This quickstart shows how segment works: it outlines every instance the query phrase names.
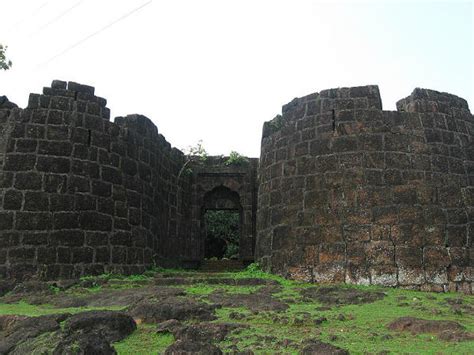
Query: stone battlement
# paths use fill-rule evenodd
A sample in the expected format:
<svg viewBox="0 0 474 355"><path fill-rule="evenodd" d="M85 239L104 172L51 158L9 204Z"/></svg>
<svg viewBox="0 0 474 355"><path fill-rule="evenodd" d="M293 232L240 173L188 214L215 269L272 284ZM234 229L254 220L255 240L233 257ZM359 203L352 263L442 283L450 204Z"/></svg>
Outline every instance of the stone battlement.
<svg viewBox="0 0 474 355"><path fill-rule="evenodd" d="M419 289L472 291L473 272L472 245L474 234L473 198L474 194L474 120L464 99L448 94L425 89L415 89L411 95L397 103L398 111L383 111L377 85L326 90L293 100L282 108L282 114L264 124L259 172L259 185L256 257L271 271L293 278L316 282L342 282L405 287Z"/></svg>
<svg viewBox="0 0 474 355"><path fill-rule="evenodd" d="M397 103L397 111L383 111L379 89L376 85L326 90L295 99L283 106L281 114L263 125L261 159L248 159L231 163L224 157L210 157L204 163L194 160L171 146L150 119L141 115L118 117L111 123L106 99L95 96L93 87L70 82L55 81L40 94L31 94L26 109L19 108L5 97L0 97L0 278L69 278L106 272L138 273L153 265L176 266L197 266L204 256L205 244L204 214L208 210L226 208L240 213L240 260L247 262L257 260L268 270L291 278L317 282L340 282L394 286L427 290L472 292L474 273L472 247L474 235L474 119L465 100L450 94L416 88L411 95Z"/></svg>

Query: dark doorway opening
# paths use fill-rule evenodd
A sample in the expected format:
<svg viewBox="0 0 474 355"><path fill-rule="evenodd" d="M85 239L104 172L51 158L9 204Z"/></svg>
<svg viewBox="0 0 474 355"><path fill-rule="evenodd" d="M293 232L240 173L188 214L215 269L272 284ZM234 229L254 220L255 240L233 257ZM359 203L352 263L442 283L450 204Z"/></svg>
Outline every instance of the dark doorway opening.
<svg viewBox="0 0 474 355"><path fill-rule="evenodd" d="M239 210L227 210L207 210L204 215L205 233L205 249L204 253L205 259L239 259L239 246L240 236L241 214Z"/></svg>
<svg viewBox="0 0 474 355"><path fill-rule="evenodd" d="M205 259L215 259L219 260L224 259L240 259L239 249L242 244L242 231L243 211L238 193L227 188L221 185L216 187L204 195L203 204L201 211L201 237L203 242L201 252Z"/></svg>

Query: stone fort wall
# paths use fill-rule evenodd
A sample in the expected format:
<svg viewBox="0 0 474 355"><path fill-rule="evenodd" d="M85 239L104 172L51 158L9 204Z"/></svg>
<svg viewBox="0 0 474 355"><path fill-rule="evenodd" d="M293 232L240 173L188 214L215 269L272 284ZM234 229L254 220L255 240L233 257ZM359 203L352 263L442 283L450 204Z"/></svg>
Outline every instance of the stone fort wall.
<svg viewBox="0 0 474 355"><path fill-rule="evenodd" d="M27 108L21 109L0 96L0 278L69 278L106 272L137 273L157 263L165 266L198 265L203 256L202 214L205 210L225 206L239 209L242 214L241 259L249 262L255 257L268 270L292 278L316 282L342 282L406 287L429 290L457 290L472 293L474 254L471 247L474 234L474 120L464 99L448 94L419 88L397 104L397 112L383 111L378 86L368 86L327 90L294 100L283 107L282 114L264 125L260 161L252 160L241 166L226 166L222 158L212 158L207 163L194 165L192 174L180 174L188 158L168 143L149 119L140 115L119 116L111 123L106 100L94 95L94 88L71 82L54 81L41 95L31 94Z"/></svg>
<svg viewBox="0 0 474 355"><path fill-rule="evenodd" d="M418 88L408 97L398 102L396 112L383 111L377 85L327 90L296 99L283 107L282 115L264 124L259 172L256 257L266 269L293 278L316 282L340 282L397 286L428 290L459 290L472 293L474 274L474 253L472 247L474 236L474 119L465 100L456 96Z"/></svg>
<svg viewBox="0 0 474 355"><path fill-rule="evenodd" d="M106 272L137 273L152 265L155 259L171 255L176 259L193 254L194 246L186 244L185 235L190 232L185 213L189 208L190 177L182 176L177 182L177 175L184 162L184 155L168 143L148 118L137 115L116 118L114 123L109 121L110 112L105 99L94 96L94 87L68 82L54 81L50 89L45 87L42 95L31 94L27 108L21 109L3 99L0 111L0 277L19 278L38 276L45 278L67 278ZM177 205L177 189L183 196Z"/></svg>

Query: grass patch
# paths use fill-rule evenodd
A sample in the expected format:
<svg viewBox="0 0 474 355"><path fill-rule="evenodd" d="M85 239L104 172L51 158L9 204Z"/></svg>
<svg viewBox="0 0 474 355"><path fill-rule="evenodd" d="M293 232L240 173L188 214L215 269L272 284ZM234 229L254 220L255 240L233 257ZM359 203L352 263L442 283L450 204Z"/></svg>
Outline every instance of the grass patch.
<svg viewBox="0 0 474 355"><path fill-rule="evenodd" d="M38 316L51 314L70 313L74 314L77 313L94 310L121 310L125 308L120 306L96 307L78 307L60 308L56 308L51 305L46 304L38 305L33 305L23 301L19 301L21 302L8 304L0 303L0 315L15 315L34 316Z"/></svg>
<svg viewBox="0 0 474 355"><path fill-rule="evenodd" d="M173 335L168 333L160 334L156 332L156 325L139 324L136 331L134 332L126 338L119 342L113 343L113 345L119 355L140 355L157 354L163 353L165 349L173 343L174 339Z"/></svg>
<svg viewBox="0 0 474 355"><path fill-rule="evenodd" d="M394 353L421 354L474 354L474 342L449 342L439 340L435 335L427 334L414 335L389 331L385 325L398 318L410 316L424 319L457 321L469 332L474 332L474 297L455 293L433 293L381 287L377 286L330 285L341 290L358 290L362 292L383 292L385 297L372 303L329 305L312 298L311 293L303 298L301 291L313 287L328 287L288 280L276 275L267 274L252 265L244 271L209 274L186 270L152 269L140 275L123 276L108 274L83 279L89 287L79 286L63 291L57 288L52 289L54 296L65 294L79 297L109 290L119 293L121 289L152 286L155 277L195 277L201 281L195 284L170 286L184 289L188 298L211 302L208 296L217 290L232 294L258 293L263 285L242 285L208 284L201 280L206 277L239 279L256 278L275 281L282 287L271 295L290 305L286 312L266 311L254 312L244 307L223 307L216 310L216 322L238 323L244 326L229 334L225 340L216 344L225 352L230 352L237 347L240 351L248 349L257 354L279 353L296 354L301 350L303 342L308 339L317 339L345 349L354 354L387 352ZM172 334L156 334L156 325L139 324L137 330L124 340L113 344L119 354L138 354L161 353L174 341ZM92 310L124 310L122 306L55 308L49 304L33 305L23 301L11 304L0 303L0 315L10 314L36 316L58 313L77 313ZM45 349L49 336L53 342L53 335L44 335L33 342L41 349ZM449 304L449 300L458 300L462 305L457 311ZM325 317L326 321L315 322Z"/></svg>

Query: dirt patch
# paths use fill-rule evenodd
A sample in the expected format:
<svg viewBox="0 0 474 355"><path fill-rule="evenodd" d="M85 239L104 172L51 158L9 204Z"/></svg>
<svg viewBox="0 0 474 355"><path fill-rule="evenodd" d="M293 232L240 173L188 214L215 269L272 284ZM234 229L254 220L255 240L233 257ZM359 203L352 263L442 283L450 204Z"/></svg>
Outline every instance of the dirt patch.
<svg viewBox="0 0 474 355"><path fill-rule="evenodd" d="M260 289L255 292L248 294L234 294L228 293L223 290L216 290L207 297L210 301L225 307L244 307L253 311L284 311L289 308L288 304L272 296L273 293L278 292L279 288L272 287L265 287Z"/></svg>
<svg viewBox="0 0 474 355"><path fill-rule="evenodd" d="M216 319L215 314L215 309L219 307L218 305L211 305L201 302L184 298L179 298L169 297L171 298L157 299L148 299L142 300L132 305L128 309L128 313L136 319L139 319L146 323L152 323L161 322L172 319L181 320L196 320L207 321Z"/></svg>
<svg viewBox="0 0 474 355"><path fill-rule="evenodd" d="M305 341L305 342L300 354L305 355L349 355L349 353L347 350L340 348L328 343L325 343L319 340L313 339Z"/></svg>
<svg viewBox="0 0 474 355"><path fill-rule="evenodd" d="M402 317L393 321L387 325L387 328L394 331L406 331L411 333L414 335L424 333L436 334L440 339L448 341L457 341L474 340L474 333L468 333L462 325L455 321L433 320L428 320L411 317Z"/></svg>
<svg viewBox="0 0 474 355"><path fill-rule="evenodd" d="M300 294L305 298L318 301L326 305L336 305L359 304L371 303L382 299L386 296L383 292L373 291L366 291L350 288L345 288L334 286L330 286L326 287L314 287L301 290Z"/></svg>

